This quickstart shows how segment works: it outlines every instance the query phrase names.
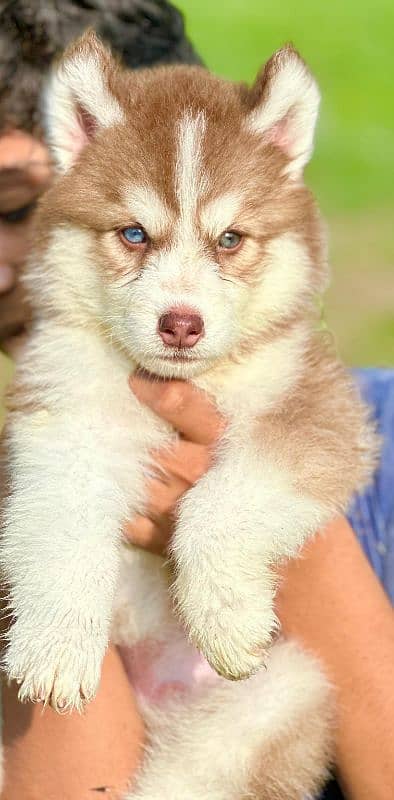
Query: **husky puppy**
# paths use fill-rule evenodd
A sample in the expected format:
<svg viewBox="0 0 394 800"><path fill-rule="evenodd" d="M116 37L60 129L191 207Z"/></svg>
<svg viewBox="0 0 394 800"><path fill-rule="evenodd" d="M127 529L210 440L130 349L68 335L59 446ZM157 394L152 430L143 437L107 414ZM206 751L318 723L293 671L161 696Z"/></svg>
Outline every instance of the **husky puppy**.
<svg viewBox="0 0 394 800"><path fill-rule="evenodd" d="M48 702L57 710L80 708L95 695L108 638L132 647L132 666L151 738L148 754L128 797L143 800L238 800L242 797L298 800L317 790L326 776L330 754L331 702L329 685L316 662L294 644L272 639L278 625L274 610L277 564L296 555L305 540L345 508L352 493L369 478L374 440L363 405L319 327L315 300L327 284L326 246L315 202L303 182L303 170L311 155L319 102L318 86L297 52L288 45L273 55L251 88L216 78L201 67L172 65L134 73L122 70L91 32L69 49L54 71L45 96L46 130L57 167L57 178L39 206L34 253L26 277L35 314L31 338L19 366L9 400L8 443L10 486L5 505L1 557L12 617L4 663L8 676L20 682L20 699ZM127 376L138 367L160 378L190 380L212 397L227 423L210 468L181 501L168 565L159 557L122 544L122 522L144 510L146 474L152 469L150 452L173 443L175 433L130 393Z"/></svg>

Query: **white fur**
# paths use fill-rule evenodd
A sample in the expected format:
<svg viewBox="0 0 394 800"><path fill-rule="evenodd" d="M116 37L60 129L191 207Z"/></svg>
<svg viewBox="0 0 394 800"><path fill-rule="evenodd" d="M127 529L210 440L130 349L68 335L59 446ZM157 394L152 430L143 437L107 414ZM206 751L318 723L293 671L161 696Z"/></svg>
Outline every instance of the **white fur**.
<svg viewBox="0 0 394 800"><path fill-rule="evenodd" d="M294 645L281 643L274 646L268 668L250 680L235 685L221 680L216 687L203 690L189 700L170 703L163 709L145 708L146 719L151 733L151 743L144 763L126 800L239 800L242 796L257 800L261 797L274 797L280 800L304 800L327 775L325 764L330 751L330 727L327 708L330 697L329 686L314 661L300 652Z"/></svg>
<svg viewBox="0 0 394 800"><path fill-rule="evenodd" d="M320 95L318 87L313 77L299 56L293 51L285 48L275 55L276 71L269 88L269 96L257 106L248 119L248 127L260 135L267 135L271 130L273 142L277 141L278 145L282 146L291 159L286 171L291 175L298 175L309 160L312 153L314 132L317 119L320 100Z"/></svg>
<svg viewBox="0 0 394 800"><path fill-rule="evenodd" d="M86 232L66 227L56 232L40 270L50 263L57 280L50 282L53 303L62 311L72 308L71 327L44 326L33 338L21 367L31 386L31 397L37 396L49 408L15 420L10 436L14 483L7 511L1 563L12 584L10 602L17 620L11 632L5 663L8 674L21 680L21 698L43 697L59 709L80 705L94 694L99 676L100 662L107 642L111 610L118 578L121 521L144 507L143 477L150 451L167 441L166 430L136 404L127 386L127 374L134 362L120 357L102 338L100 328L82 331L79 321L100 318L137 363L143 360L132 349L139 340L146 366L149 339L154 333L158 316L169 306L190 302L203 313L207 328L205 347L209 361L220 346L230 347L234 316L244 295L219 279L209 260L193 258L194 242L189 244L194 277L187 289L179 290L188 260L179 245L147 267L133 294L133 306L123 305L116 283L108 285L106 302L96 288L97 276ZM226 443L215 465L182 501L173 549L177 577L173 589L181 615L192 638L220 674L239 679L257 671L276 625L273 609L275 582L270 565L281 557L294 555L305 539L325 521L328 512L315 501L294 493L292 479L255 449L251 426L256 414L273 404L296 378L307 331L303 327L263 347L257 355L236 366L223 360L198 381L207 387L229 419ZM161 634L174 631L171 610L163 601L163 584L148 613L142 613L134 635L136 639L155 631L162 618ZM162 347L155 336L153 358L155 372ZM81 283L75 297L75 264L77 258ZM225 291L228 329L224 324L221 295ZM156 567L151 574L153 585L159 578ZM40 619L40 628L31 635L36 619ZM76 298L91 297L89 306ZM297 261L298 249L287 251ZM165 617L157 614L161 602ZM125 623L117 616L120 631Z"/></svg>
<svg viewBox="0 0 394 800"><path fill-rule="evenodd" d="M221 280L214 261L202 251L198 240L194 236L181 244L177 239L172 247L151 254L147 259L143 270L137 281L125 290L122 286L124 279L111 288L112 307L108 313L113 331L134 360L150 372L166 377L188 378L207 369L220 358L227 354L236 334L233 317L239 314L246 297L245 291ZM190 352L188 362L167 361L169 353L157 333L157 324L160 316L175 306L186 306L192 308L204 318L205 335Z"/></svg>
<svg viewBox="0 0 394 800"><path fill-rule="evenodd" d="M247 677L258 669L263 661L273 632L277 626L273 605L276 582L271 567L278 559L295 556L306 538L314 533L330 513L318 502L298 494L293 487L294 476L285 474L278 464L266 458L252 445L239 449L239 425L232 429L231 424L222 451L215 464L185 496L180 505L178 522L171 549L176 566L176 577L173 588L177 606L192 641L202 651L213 668L224 677L235 679ZM253 433L244 424L243 433L246 439L252 439Z"/></svg>
<svg viewBox="0 0 394 800"><path fill-rule="evenodd" d="M88 320L92 326L97 327L97 321L106 319L101 294L101 281L97 270L90 237L84 229L70 224L65 224L52 231L45 253L38 258L32 257L30 269L23 280L32 297L37 297L37 302L44 302L61 314L62 321L67 324L85 326ZM83 263L83 269L79 268Z"/></svg>
<svg viewBox="0 0 394 800"><path fill-rule="evenodd" d="M57 707L80 705L81 697L93 695L98 678L100 661L107 641L110 612L117 577L119 533L123 518L143 508L143 465L149 463L148 451L166 441L164 428L136 404L127 387L127 365L93 333L51 327L33 337L22 367L33 388L49 407L30 417L16 417L10 436L14 483L6 513L1 562L12 584L11 604L16 616L5 661L8 673L22 681L21 697L45 696ZM240 678L257 670L276 624L273 612L274 579L269 566L279 558L294 555L307 536L325 522L328 512L319 503L294 493L291 475L284 474L275 463L266 463L248 430L254 415L243 416L244 447L239 448L239 414L235 412L232 426L230 407L226 444L214 466L182 501L173 549L177 575L174 591L182 616L191 636L218 672ZM28 634L38 617L41 625L34 638ZM49 567L43 576L41 565L44 558ZM221 385L222 398L232 390Z"/></svg>
<svg viewBox="0 0 394 800"><path fill-rule="evenodd" d="M137 404L127 385L128 365L88 332L52 327L33 336L22 367L32 386L32 396L44 396L47 407L30 415L16 417L10 433L10 458L13 469L12 493L5 510L2 550L2 566L11 583L10 604L16 617L4 663L8 674L21 683L20 698L43 698L58 708L78 707L94 695L99 678L101 661L107 644L111 610L118 573L121 523L143 505L144 464L149 462L148 447L166 442L164 425L152 423L152 415ZM42 385L48 386L43 395ZM29 366L35 364L34 374Z"/></svg>
<svg viewBox="0 0 394 800"><path fill-rule="evenodd" d="M168 567L162 557L138 549L130 545L122 547L122 554L118 584L115 601L112 629L112 638L118 644L129 646L148 638L161 639L166 637L170 630L172 635L175 629L179 628L174 617L168 589L171 582L171 575Z"/></svg>
<svg viewBox="0 0 394 800"><path fill-rule="evenodd" d="M84 108L97 123L98 128L107 128L124 122L124 115L118 102L107 86L98 55L92 52L88 54L77 54L62 63L59 68L53 71L44 98L44 113L48 139L60 170L65 173L76 160L80 152L88 144L88 138L78 114L78 107Z"/></svg>
<svg viewBox="0 0 394 800"><path fill-rule="evenodd" d="M282 800L303 800L326 778L331 746L331 695L330 688L318 664L292 644L274 643L267 660L267 668L248 680L238 683L230 683L218 677L204 675L204 681L187 695L170 695L162 706L139 698L148 733L149 743L143 764L126 800L202 800L238 800L243 795L259 800L262 786L266 796ZM128 646L144 640L162 642L168 650L165 659L160 661L160 674L163 680L191 681L187 671L194 662L194 649L186 643L183 633L172 612L168 592L169 572L160 557L128 547L122 554L120 579L115 601L112 636L115 642ZM204 599L204 586L197 583L200 590L199 604Z"/></svg>
<svg viewBox="0 0 394 800"><path fill-rule="evenodd" d="M259 286L257 287L254 300L255 312L258 316L258 330L263 330L269 324L279 321L285 313L288 315L299 307L309 281L309 277L313 268L308 250L297 235L287 232L273 239L268 243L264 269Z"/></svg>
<svg viewBox="0 0 394 800"><path fill-rule="evenodd" d="M201 223L207 234L213 238L217 238L224 232L232 228L236 222L239 213L242 206L242 200L240 196L233 192L229 192L211 200L202 208L201 215Z"/></svg>
<svg viewBox="0 0 394 800"><path fill-rule="evenodd" d="M201 162L203 141L206 128L206 121L204 113L200 112L194 117L189 112L178 122L178 137L176 169L176 192L180 210L179 229L179 235L184 242L192 237L195 230L195 215L197 203L207 186L206 177L203 172Z"/></svg>
<svg viewBox="0 0 394 800"><path fill-rule="evenodd" d="M263 410L268 411L274 408L282 396L291 391L299 376L299 366L308 338L308 326L301 322L290 331L286 332L266 344L247 357L247 361L242 359L235 363L225 359L204 375L195 377L196 384L202 389L215 396L217 406L226 418L231 417L231 428L242 440L256 417Z"/></svg>
<svg viewBox="0 0 394 800"><path fill-rule="evenodd" d="M139 186L134 185L130 187L125 196L125 205L131 213L131 222L137 222L141 224L150 237L160 237L167 233L174 221L171 211L152 186L147 184Z"/></svg>

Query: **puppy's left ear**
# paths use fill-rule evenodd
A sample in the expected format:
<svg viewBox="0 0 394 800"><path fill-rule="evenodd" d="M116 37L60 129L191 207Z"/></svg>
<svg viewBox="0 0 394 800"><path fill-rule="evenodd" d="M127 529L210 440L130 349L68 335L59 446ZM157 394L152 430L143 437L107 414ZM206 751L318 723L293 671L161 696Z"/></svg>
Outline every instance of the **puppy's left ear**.
<svg viewBox="0 0 394 800"><path fill-rule="evenodd" d="M52 70L43 98L44 121L48 143L53 152L58 169L65 173L77 160L83 149L104 129L121 123L125 120L122 108L111 87L119 69L110 52L96 36L93 31L88 31L66 50L60 61Z"/></svg>
<svg viewBox="0 0 394 800"><path fill-rule="evenodd" d="M313 141L320 100L320 93L316 82L301 57L290 44L276 52L266 64L251 91L252 109L248 116L248 127L257 133L262 135L266 141L281 149L289 159L285 172L295 178L300 176L313 151Z"/></svg>

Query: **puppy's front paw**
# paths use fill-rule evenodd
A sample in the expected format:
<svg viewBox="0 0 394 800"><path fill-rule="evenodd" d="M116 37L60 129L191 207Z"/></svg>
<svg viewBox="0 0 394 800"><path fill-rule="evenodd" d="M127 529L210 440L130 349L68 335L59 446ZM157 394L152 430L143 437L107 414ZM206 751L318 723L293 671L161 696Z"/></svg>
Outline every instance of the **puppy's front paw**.
<svg viewBox="0 0 394 800"><path fill-rule="evenodd" d="M174 585L174 596L183 622L193 643L203 654L214 670L221 676L230 680L240 680L248 678L259 670L265 663L272 636L278 625L273 606L273 592L252 579L243 583L236 581L226 584L218 572L217 583L208 585L206 582L198 583L195 575L188 580L184 574L178 575Z"/></svg>
<svg viewBox="0 0 394 800"><path fill-rule="evenodd" d="M106 636L74 630L65 629L63 633L58 629L47 629L38 633L32 629L24 632L17 622L9 635L9 645L3 660L3 666L9 678L15 680L19 685L19 698L22 702L31 701L50 705L60 713L75 710L81 711L86 704L94 698L99 682L101 665L106 645Z"/></svg>

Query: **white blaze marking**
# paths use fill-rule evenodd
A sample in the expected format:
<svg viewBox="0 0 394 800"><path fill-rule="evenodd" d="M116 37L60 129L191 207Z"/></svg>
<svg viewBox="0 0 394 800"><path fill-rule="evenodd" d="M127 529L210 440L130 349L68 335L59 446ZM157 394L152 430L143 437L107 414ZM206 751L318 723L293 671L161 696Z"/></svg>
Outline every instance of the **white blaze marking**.
<svg viewBox="0 0 394 800"><path fill-rule="evenodd" d="M193 231L198 199L207 187L207 180L202 170L202 144L206 128L206 119L204 113L200 112L194 117L188 112L178 124L178 147L175 178L176 184L176 193L180 208L181 235L188 236Z"/></svg>

